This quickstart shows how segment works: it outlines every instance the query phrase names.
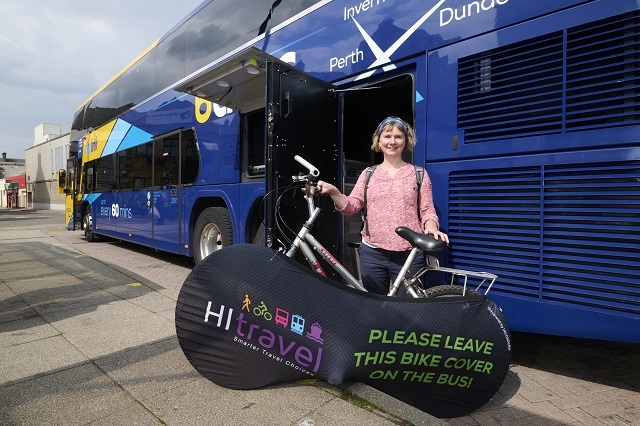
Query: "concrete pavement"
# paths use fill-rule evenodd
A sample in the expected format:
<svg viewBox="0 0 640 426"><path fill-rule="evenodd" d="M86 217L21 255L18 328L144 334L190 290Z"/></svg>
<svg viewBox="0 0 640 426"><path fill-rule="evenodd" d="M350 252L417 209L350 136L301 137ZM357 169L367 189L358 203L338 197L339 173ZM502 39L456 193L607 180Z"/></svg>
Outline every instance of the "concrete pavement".
<svg viewBox="0 0 640 426"><path fill-rule="evenodd" d="M174 309L180 287L192 267L191 260L112 240L86 244L80 231L68 232L59 225L29 225L27 220L24 226L0 229L0 425L37 424L145 425L220 424L361 425L380 424L521 425L640 425L640 346L513 333L514 362L502 388L489 404L468 416L441 421L357 382L338 389L321 381L296 383L250 391L235 391L219 387L199 375L184 358L175 336Z"/></svg>
<svg viewBox="0 0 640 426"><path fill-rule="evenodd" d="M277 425L343 425L443 424L438 420L404 404L392 401L397 416L372 407L370 402L359 400L349 391L318 381L288 384L250 391L238 391L222 388L203 378L188 363L177 342L174 325L174 310L179 289L192 264L190 260L173 256L157 255L147 249L110 242L88 244L83 241L81 233L64 231L60 226L36 229L25 223L25 227L2 229L0 235L0 425L123 425L200 425L272 424ZM371 397L383 404L387 397L375 390Z"/></svg>

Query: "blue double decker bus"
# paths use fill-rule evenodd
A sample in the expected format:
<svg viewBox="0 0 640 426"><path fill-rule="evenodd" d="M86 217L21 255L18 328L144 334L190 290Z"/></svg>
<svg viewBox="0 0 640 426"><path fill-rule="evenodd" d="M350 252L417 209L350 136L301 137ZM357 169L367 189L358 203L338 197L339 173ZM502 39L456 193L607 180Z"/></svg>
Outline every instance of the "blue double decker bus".
<svg viewBox="0 0 640 426"><path fill-rule="evenodd" d="M415 125L418 145L407 161L427 167L442 228L451 236L452 244L443 260L454 268L489 271L500 275L490 295L504 312L512 330L640 343L640 138L640 5L629 0L562 0L539 2L523 0L299 0L284 2L206 0L89 99L75 113L70 134L79 147L66 172L67 226L83 229L87 240L107 236L201 259L218 248L235 243L257 243L279 248L289 237L275 227L277 198L283 220L296 230L307 207L292 197L279 197L300 169L292 157L299 154L317 166L325 179L348 193L362 170L378 160L370 148L370 134L382 118L394 114ZM360 219L340 217L325 208L314 232L348 266L350 241L358 240Z"/></svg>

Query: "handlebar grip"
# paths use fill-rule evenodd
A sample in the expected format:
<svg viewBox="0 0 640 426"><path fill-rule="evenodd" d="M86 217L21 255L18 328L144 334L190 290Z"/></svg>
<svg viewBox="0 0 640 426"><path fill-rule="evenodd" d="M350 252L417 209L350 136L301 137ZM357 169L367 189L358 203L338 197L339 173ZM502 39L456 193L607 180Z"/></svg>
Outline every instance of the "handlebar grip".
<svg viewBox="0 0 640 426"><path fill-rule="evenodd" d="M318 177L320 173L318 169L310 163L298 155L295 155L293 159L308 169L310 174L314 177Z"/></svg>

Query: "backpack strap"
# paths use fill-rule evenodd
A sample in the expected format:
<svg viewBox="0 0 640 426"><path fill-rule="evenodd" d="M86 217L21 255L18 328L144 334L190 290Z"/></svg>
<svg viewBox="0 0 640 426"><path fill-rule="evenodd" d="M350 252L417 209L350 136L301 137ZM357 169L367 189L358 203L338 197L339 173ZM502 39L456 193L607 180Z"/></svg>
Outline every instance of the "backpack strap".
<svg viewBox="0 0 640 426"><path fill-rule="evenodd" d="M417 191L417 197L418 217L421 222L420 213L420 201L421 187L423 179L424 173L424 168L420 166L414 166L416 174L416 180L417 184L416 184L415 188Z"/></svg>
<svg viewBox="0 0 640 426"><path fill-rule="evenodd" d="M424 168L420 166L416 166L414 165L416 176L417 185L415 188L415 189L419 189L421 187L423 179L424 173Z"/></svg>
<svg viewBox="0 0 640 426"><path fill-rule="evenodd" d="M367 191L370 179L373 173L377 167L377 165L374 165L367 168L366 172L365 185L363 197L363 207L361 213L361 217L363 222L363 226L365 230L365 234L369 237L369 232L367 218Z"/></svg>

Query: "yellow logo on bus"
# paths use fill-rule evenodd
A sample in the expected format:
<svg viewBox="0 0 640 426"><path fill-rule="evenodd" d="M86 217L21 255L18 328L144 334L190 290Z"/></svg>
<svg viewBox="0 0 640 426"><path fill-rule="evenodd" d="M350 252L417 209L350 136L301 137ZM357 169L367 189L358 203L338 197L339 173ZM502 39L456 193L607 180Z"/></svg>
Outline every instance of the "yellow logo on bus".
<svg viewBox="0 0 640 426"><path fill-rule="evenodd" d="M198 123L204 123L210 119L212 112L217 118L221 118L229 114L233 111L232 109L219 105L198 97L194 97L195 101L194 103L195 107L195 116Z"/></svg>

